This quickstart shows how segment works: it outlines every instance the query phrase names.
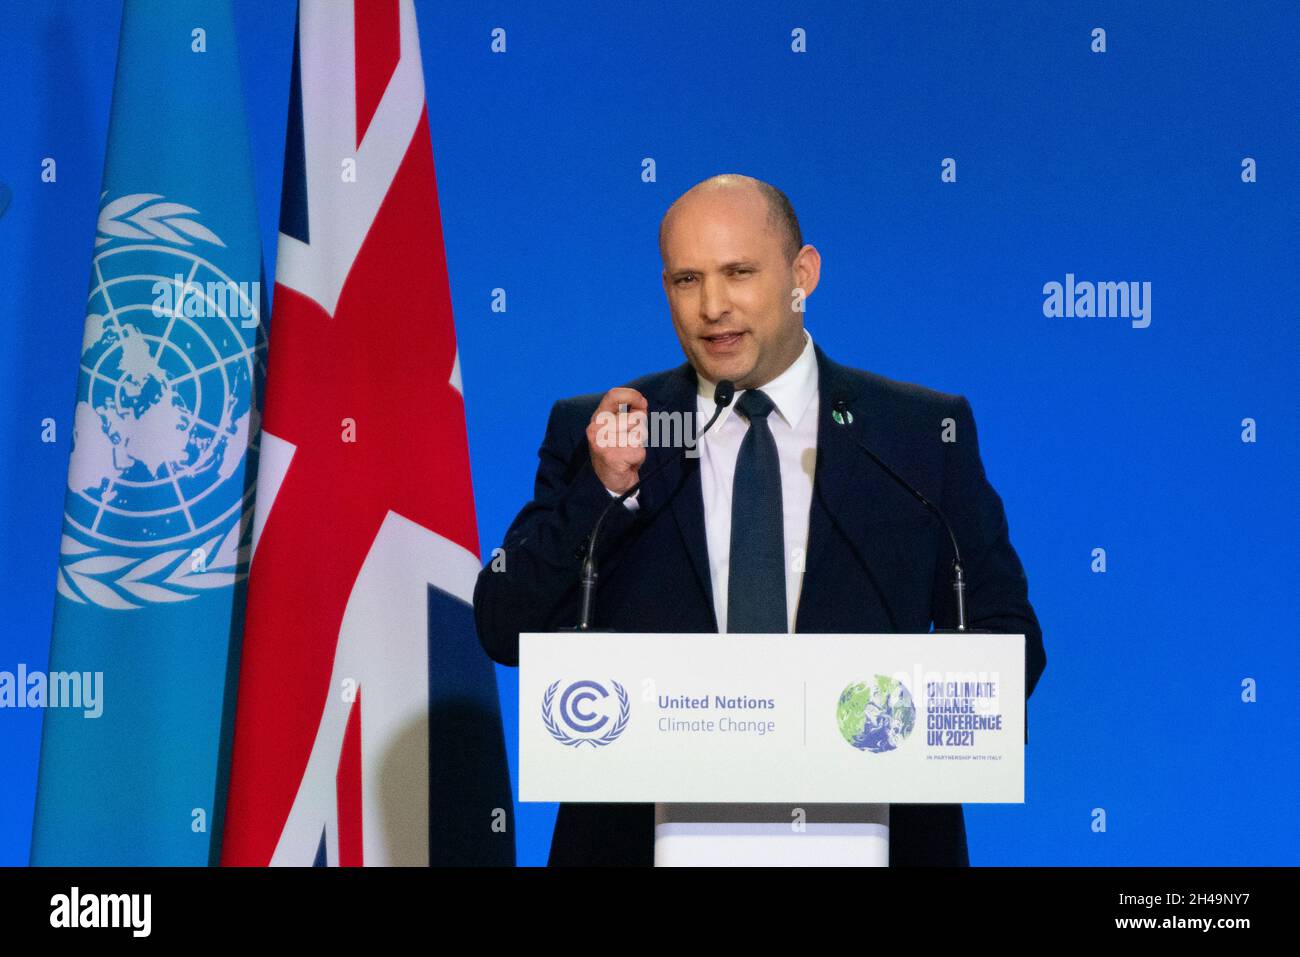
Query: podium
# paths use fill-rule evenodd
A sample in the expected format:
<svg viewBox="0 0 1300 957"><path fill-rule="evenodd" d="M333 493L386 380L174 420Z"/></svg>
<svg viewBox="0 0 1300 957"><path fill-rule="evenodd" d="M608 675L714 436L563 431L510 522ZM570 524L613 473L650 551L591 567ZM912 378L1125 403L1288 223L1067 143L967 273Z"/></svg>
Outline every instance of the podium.
<svg viewBox="0 0 1300 957"><path fill-rule="evenodd" d="M649 634L564 632L523 634L520 639L519 800L656 804L656 864L887 864L888 806L894 803L1024 803L1024 635L988 634Z"/></svg>

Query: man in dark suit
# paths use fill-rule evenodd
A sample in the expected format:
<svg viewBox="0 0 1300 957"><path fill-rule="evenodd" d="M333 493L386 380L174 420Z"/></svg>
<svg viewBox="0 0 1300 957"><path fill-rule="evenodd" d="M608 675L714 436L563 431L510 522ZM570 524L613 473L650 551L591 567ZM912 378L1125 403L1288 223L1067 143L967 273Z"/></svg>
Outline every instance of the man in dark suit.
<svg viewBox="0 0 1300 957"><path fill-rule="evenodd" d="M951 583L952 547L941 525L861 451L855 440L873 450L946 515L960 545L967 581L968 627L1026 636L1026 699L1045 668L1046 655L1022 566L1011 544L1002 501L985 476L968 400L840 365L813 344L803 327L803 301L816 287L821 262L816 248L804 244L790 202L778 189L747 177L725 174L700 183L672 204L660 229L663 283L686 363L598 395L580 396L555 403L540 450L534 495L512 524L503 543L504 562L491 562L479 575L473 603L481 644L496 662L517 665L519 633L557 630L577 622L580 557L587 535L613 498L648 476L634 498L613 508L601 531L595 626L615 632L792 631L806 633L920 633L957 624L956 603ZM556 821L550 864L652 864L654 851L654 804L562 804ZM888 811L890 865L967 865L968 853L961 805L891 805ZM698 458L673 447L647 447L647 414L708 418L715 383L734 382L736 405L701 441Z"/></svg>

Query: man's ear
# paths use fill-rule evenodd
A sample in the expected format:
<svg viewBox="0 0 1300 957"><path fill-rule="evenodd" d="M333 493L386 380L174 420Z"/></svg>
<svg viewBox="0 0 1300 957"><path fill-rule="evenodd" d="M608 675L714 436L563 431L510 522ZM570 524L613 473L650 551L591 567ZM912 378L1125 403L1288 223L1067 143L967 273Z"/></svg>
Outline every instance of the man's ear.
<svg viewBox="0 0 1300 957"><path fill-rule="evenodd" d="M814 246L807 244L797 254L794 264L794 270L797 287L804 290L804 298L810 296L818 285L820 274L820 255Z"/></svg>

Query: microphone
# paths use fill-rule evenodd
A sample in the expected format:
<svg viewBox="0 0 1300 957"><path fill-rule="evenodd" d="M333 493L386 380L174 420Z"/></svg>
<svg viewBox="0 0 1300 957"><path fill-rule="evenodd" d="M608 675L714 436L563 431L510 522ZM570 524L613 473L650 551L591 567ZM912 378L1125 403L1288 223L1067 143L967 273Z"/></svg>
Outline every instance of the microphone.
<svg viewBox="0 0 1300 957"><path fill-rule="evenodd" d="M937 517L947 532L954 551L953 570L953 587L956 597L958 622L955 633L980 633L967 627L965 600L966 585L960 551L953 529L943 513L850 431L845 431L851 441L897 483L930 512ZM853 416L846 398L837 397L833 400L832 420L841 427L852 424ZM948 629L936 629L936 633L954 633Z"/></svg>
<svg viewBox="0 0 1300 957"><path fill-rule="evenodd" d="M579 621L576 627L577 631L590 631L593 611L595 591L598 578L595 556L599 532L607 516L616 508L622 508L625 501L640 490L645 481L662 471L666 466L679 460L692 446L687 446L680 454L668 457L654 469L639 478L634 485L611 500L602 512L587 539L585 554L581 568ZM696 434L695 443L713 426L725 408L731 404L735 393L734 384L729 380L722 380L716 384L714 395L715 407L712 415L702 429Z"/></svg>

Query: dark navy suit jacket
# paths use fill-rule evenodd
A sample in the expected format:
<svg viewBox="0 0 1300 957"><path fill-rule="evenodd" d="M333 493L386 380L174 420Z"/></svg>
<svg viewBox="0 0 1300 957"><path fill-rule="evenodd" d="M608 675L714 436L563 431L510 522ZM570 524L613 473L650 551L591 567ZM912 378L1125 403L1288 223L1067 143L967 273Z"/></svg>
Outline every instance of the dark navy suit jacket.
<svg viewBox="0 0 1300 957"><path fill-rule="evenodd" d="M1002 501L984 475L972 411L966 399L835 364L817 347L820 421L807 554L795 632L814 633L920 633L957 624L951 584L952 547L941 525L850 441L850 431L943 511L952 525L965 563L969 627L1026 636L1026 698L1047 664L1040 627L1028 597L1027 579L1010 539ZM504 571L485 567L477 581L473 603L480 642L493 660L516 666L520 633L556 630L576 624L579 563L584 539L611 497L592 470L585 432L601 396L593 394L556 402L539 454L534 495L506 533ZM601 532L595 627L612 631L716 633L698 458L683 458L679 449L651 447L641 473L646 474L668 455L680 460L646 482L638 510L614 509ZM563 804L558 811L550 864L645 865L653 864L653 804ZM890 819L890 865L968 865L962 805L892 805ZM628 383L646 396L650 410L696 414L697 379L689 364ZM842 427L831 420L836 400L845 401L854 421ZM942 441L945 418L955 422L955 442Z"/></svg>

